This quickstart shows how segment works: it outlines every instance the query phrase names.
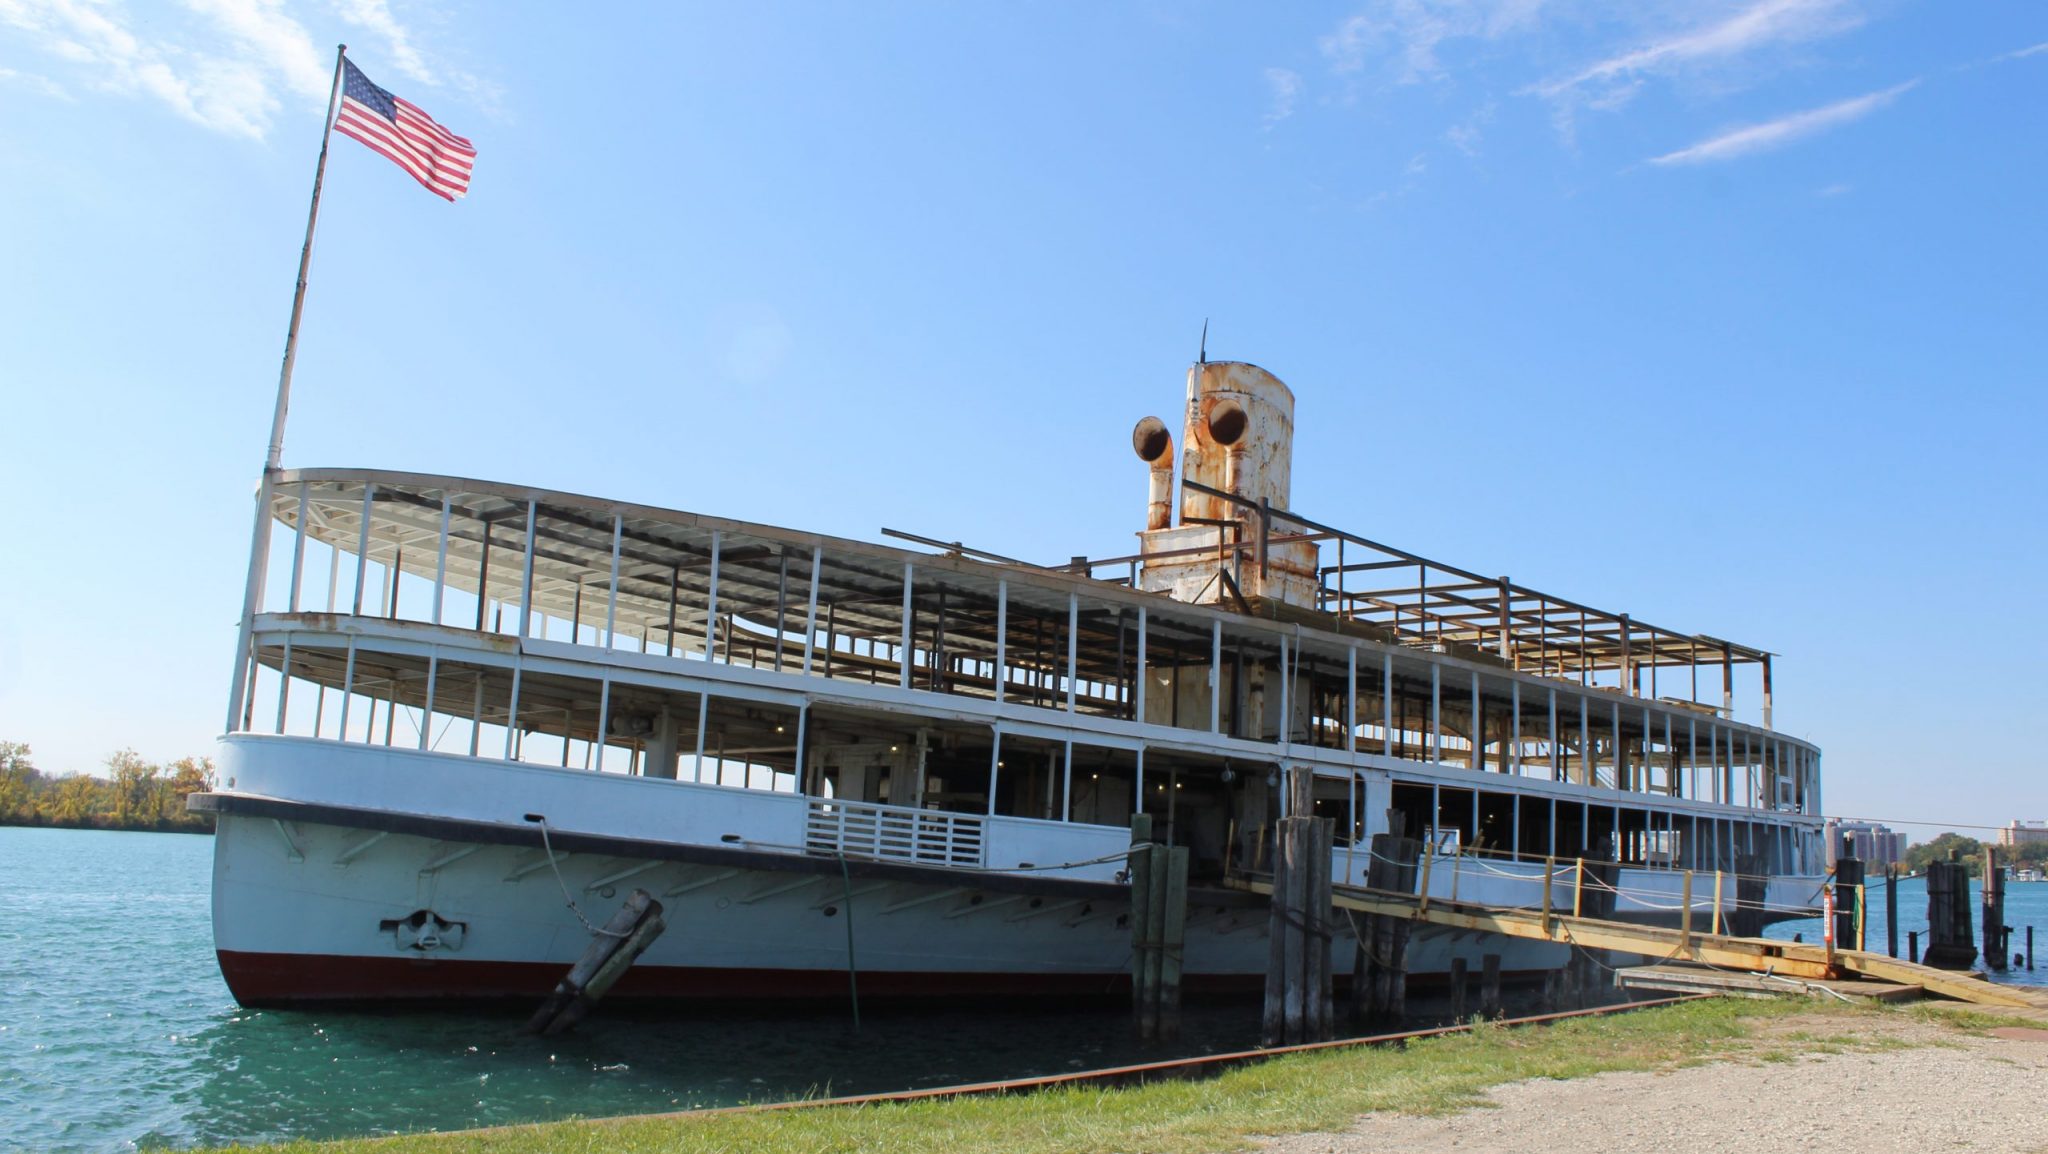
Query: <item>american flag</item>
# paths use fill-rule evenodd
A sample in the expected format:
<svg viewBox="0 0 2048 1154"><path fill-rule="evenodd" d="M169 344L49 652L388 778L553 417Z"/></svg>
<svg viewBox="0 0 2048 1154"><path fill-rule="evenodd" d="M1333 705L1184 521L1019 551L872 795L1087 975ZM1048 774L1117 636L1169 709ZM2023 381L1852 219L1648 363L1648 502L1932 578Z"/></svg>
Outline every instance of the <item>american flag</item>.
<svg viewBox="0 0 2048 1154"><path fill-rule="evenodd" d="M340 109L334 127L398 164L430 191L450 201L466 194L476 153L469 140L450 133L418 107L369 81L353 62L343 58L344 79Z"/></svg>

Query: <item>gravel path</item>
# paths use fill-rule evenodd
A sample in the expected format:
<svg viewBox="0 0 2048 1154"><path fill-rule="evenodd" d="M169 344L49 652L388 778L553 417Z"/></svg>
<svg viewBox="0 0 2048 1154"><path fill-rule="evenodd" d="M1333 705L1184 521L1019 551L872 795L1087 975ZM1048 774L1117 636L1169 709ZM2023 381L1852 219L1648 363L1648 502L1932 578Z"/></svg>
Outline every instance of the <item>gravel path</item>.
<svg viewBox="0 0 2048 1154"><path fill-rule="evenodd" d="M2020 1029L1980 1038L1916 1022L1871 1022L1872 1029L1918 1044L1908 1049L1807 1055L1791 1062L1725 1063L1659 1073L1615 1073L1568 1081L1528 1081L1498 1086L1488 1096L1495 1109L1480 1108L1445 1117L1368 1114L1349 1132L1294 1135L1266 1144L1272 1154L1448 1154L1617 1154L1640 1151L1662 1154L1757 1154L1768 1151L1854 1151L1858 1154L1925 1154L1930 1151L1997 1151L2006 1154L2048 1154L2048 1029ZM1816 1032L1839 1034L1840 1020L1817 1025Z"/></svg>

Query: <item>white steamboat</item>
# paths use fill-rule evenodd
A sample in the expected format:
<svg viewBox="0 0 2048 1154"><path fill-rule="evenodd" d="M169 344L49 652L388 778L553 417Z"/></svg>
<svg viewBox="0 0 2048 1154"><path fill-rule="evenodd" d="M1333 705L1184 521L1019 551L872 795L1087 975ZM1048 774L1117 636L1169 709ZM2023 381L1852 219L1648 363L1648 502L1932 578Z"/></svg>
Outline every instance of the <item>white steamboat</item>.
<svg viewBox="0 0 2048 1154"><path fill-rule="evenodd" d="M853 965L863 998L1115 995L1127 989L1131 945L1124 857L1135 812L1193 861L1184 968L1190 992L1259 988L1266 962L1266 909L1222 879L1262 868L1287 766L1313 770L1315 813L1336 819L1335 880L1363 884L1369 840L1396 813L1425 839L1433 895L1501 905L1535 905L1549 863L1596 856L1620 862L1618 916L1674 922L1688 869L1742 874L1743 884L1692 899L1696 919L1720 906L1736 927L1811 904L1822 862L1818 750L1772 730L1768 653L1586 607L1353 536L1289 511L1292 394L1276 377L1248 364L1208 362L1190 368L1179 453L1164 422L1141 421L1134 444L1151 471L1150 510L1138 555L1043 568L954 546L923 552L614 501L458 478L356 469L272 470L220 767L221 788L191 803L218 816L212 908L219 964L237 999L253 1004L542 997L590 940L562 891L599 922L636 887L657 895L672 926L624 977L613 998L843 999ZM1564 947L1417 927L1410 971L1444 972L1453 956L1504 952L1509 972L1560 966ZM1736 675L1762 690L1749 721L1736 717ZM1721 679L1718 702L1699 701L1701 671ZM1354 943L1337 938L1340 974Z"/></svg>

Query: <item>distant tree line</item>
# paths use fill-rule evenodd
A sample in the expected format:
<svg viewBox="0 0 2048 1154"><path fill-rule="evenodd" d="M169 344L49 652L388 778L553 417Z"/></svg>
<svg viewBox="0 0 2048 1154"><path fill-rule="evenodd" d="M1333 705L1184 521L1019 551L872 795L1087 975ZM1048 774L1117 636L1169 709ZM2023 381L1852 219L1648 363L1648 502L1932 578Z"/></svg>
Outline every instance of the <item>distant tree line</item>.
<svg viewBox="0 0 2048 1154"><path fill-rule="evenodd" d="M105 760L106 776L79 773L49 774L35 767L27 743L0 741L0 825L158 831L211 832L211 816L187 813L184 801L189 794L211 790L215 780L213 763L210 758L188 757L163 765L147 761L132 750L117 751Z"/></svg>
<svg viewBox="0 0 2048 1154"><path fill-rule="evenodd" d="M1944 832L1930 841L1910 846L1902 862L1902 867L1916 873L1923 873L1929 863L1948 860L1952 850L1959 855L1959 860L1967 865L1969 876L1976 877L1982 873L1984 842L1953 832ZM2042 868L2048 860L2048 846L2035 843L2021 845L2010 850L2000 847L2000 864L2020 867Z"/></svg>

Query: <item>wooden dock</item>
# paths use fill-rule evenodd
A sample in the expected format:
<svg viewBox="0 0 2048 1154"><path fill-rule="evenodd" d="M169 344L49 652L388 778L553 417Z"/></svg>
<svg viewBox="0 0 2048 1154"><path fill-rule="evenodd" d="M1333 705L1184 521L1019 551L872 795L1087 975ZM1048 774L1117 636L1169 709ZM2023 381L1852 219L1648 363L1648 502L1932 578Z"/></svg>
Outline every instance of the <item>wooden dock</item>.
<svg viewBox="0 0 2048 1154"><path fill-rule="evenodd" d="M1821 982L1863 978L1916 988L1928 994L1984 1005L2048 1010L2048 990L1996 985L1970 974L1941 970L1866 951L1834 949L1824 943L1803 943L1708 933L1575 916L1544 909L1494 908L1394 892L1339 886L1332 888L1332 904L1337 909L1440 926L1569 945L1585 950L1602 950L1742 972ZM1226 884L1251 892L1271 895L1271 884L1256 880L1233 880Z"/></svg>
<svg viewBox="0 0 2048 1154"><path fill-rule="evenodd" d="M1717 994L1742 997L1779 997L1791 994L1891 1003L1918 1000L1925 993L1920 986L1862 978L1851 978L1823 981L1785 977L1777 974L1725 970L1690 964L1658 964L1617 968L1613 982L1619 989L1676 993Z"/></svg>

